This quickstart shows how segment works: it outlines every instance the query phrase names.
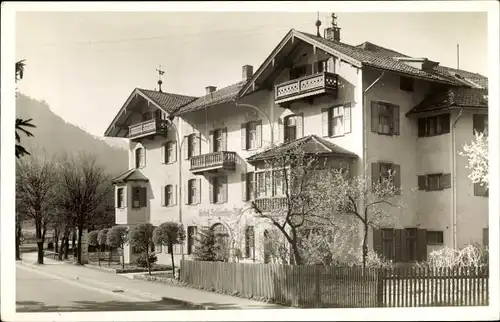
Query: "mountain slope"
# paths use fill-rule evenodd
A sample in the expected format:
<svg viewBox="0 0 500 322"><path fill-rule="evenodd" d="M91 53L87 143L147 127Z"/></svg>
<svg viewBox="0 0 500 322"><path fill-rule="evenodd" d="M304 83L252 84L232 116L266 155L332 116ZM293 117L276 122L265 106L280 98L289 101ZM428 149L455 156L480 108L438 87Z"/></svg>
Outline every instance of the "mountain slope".
<svg viewBox="0 0 500 322"><path fill-rule="evenodd" d="M16 100L16 116L23 118L32 118L36 128L30 129L34 136L29 138L21 133L21 144L26 147L29 152L34 155L41 154L44 150L49 155L59 155L65 153L72 155L76 155L80 150L95 155L97 162L106 169L106 172L112 175L122 173L128 169L128 150L110 146L106 141L101 138L94 136L74 125L67 122L52 112L46 102L41 102L24 95L19 94Z"/></svg>

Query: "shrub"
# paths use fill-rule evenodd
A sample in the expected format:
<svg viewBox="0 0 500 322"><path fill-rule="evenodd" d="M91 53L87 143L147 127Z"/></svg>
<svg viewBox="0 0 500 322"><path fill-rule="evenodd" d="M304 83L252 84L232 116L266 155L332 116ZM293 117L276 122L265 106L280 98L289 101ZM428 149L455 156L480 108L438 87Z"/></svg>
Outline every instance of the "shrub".
<svg viewBox="0 0 500 322"><path fill-rule="evenodd" d="M146 260L146 253L140 253L142 254L138 256L136 260L137 265L141 267L146 268L148 267L148 264ZM151 265L157 262L157 256L154 254L156 253L153 253L149 254L149 264Z"/></svg>
<svg viewBox="0 0 500 322"><path fill-rule="evenodd" d="M47 247L49 250L53 250L54 248L54 242L50 241L50 243L49 241Z"/></svg>
<svg viewBox="0 0 500 322"><path fill-rule="evenodd" d="M393 266L393 262L380 255L374 251L373 250L369 250L367 256L366 267L369 268L389 268ZM355 261L351 263L349 263L353 266L362 266L363 262L362 254L360 253L359 253Z"/></svg>
<svg viewBox="0 0 500 322"><path fill-rule="evenodd" d="M224 261L226 257L221 246L218 242L213 231L211 230L206 230L201 232L199 236L197 236L195 246L193 253L193 259L200 261Z"/></svg>
<svg viewBox="0 0 500 322"><path fill-rule="evenodd" d="M449 268L462 267L483 267L488 265L489 261L489 254L488 247L476 244L472 244L458 250L446 247L439 250L432 251L429 255L428 261L422 264L427 267Z"/></svg>

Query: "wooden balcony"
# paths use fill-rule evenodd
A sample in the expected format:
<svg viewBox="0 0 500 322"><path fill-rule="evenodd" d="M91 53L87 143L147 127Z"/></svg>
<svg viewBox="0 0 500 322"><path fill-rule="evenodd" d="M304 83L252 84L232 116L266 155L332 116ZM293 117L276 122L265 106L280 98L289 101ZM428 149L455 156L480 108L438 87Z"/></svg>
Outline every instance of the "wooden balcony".
<svg viewBox="0 0 500 322"><path fill-rule="evenodd" d="M195 174L199 174L205 172L231 172L235 171L236 167L236 152L221 151L215 152L192 157L191 160L190 170Z"/></svg>
<svg viewBox="0 0 500 322"><path fill-rule="evenodd" d="M286 198L284 197L273 197L271 198L259 198L255 200L255 204L258 209L263 212L268 212L272 211L285 210L287 206L286 203Z"/></svg>
<svg viewBox="0 0 500 322"><path fill-rule="evenodd" d="M156 119L151 119L146 121L136 124L129 126L129 132L128 139L134 139L143 138L148 136L161 135L167 135L167 127L168 123L166 120Z"/></svg>
<svg viewBox="0 0 500 322"><path fill-rule="evenodd" d="M275 86L275 103L279 104L307 98L312 98L318 95L330 95L334 98L337 98L338 88L338 75L336 74L325 72L324 72L306 76L292 80L276 85Z"/></svg>

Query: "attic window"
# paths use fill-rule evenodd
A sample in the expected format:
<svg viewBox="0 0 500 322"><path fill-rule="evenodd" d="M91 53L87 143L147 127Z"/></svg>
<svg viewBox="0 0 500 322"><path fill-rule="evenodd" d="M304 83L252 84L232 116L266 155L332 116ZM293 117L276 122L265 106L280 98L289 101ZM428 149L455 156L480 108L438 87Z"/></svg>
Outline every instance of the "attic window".
<svg viewBox="0 0 500 322"><path fill-rule="evenodd" d="M414 90L414 79L409 77L401 76L400 79L400 89L404 91L413 92Z"/></svg>

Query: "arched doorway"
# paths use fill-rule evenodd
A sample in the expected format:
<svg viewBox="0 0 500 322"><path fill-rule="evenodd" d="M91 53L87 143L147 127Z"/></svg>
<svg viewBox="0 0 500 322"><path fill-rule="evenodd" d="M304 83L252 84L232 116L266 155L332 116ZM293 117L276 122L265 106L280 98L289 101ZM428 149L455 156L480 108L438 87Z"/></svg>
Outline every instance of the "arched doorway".
<svg viewBox="0 0 500 322"><path fill-rule="evenodd" d="M231 238L229 232L225 226L220 223L216 223L211 228L219 254L218 253L219 260L224 261L228 261L230 252Z"/></svg>

